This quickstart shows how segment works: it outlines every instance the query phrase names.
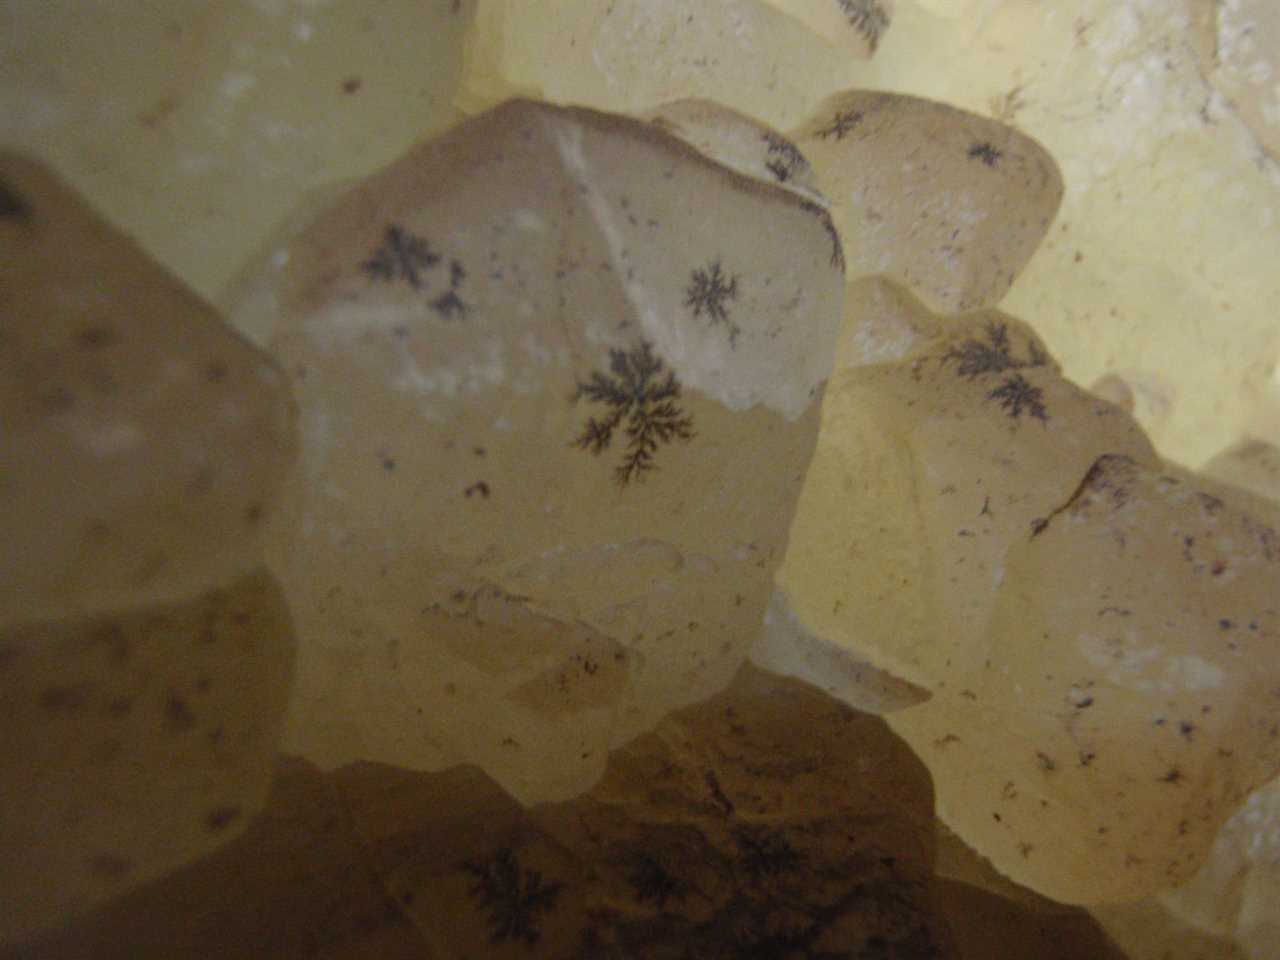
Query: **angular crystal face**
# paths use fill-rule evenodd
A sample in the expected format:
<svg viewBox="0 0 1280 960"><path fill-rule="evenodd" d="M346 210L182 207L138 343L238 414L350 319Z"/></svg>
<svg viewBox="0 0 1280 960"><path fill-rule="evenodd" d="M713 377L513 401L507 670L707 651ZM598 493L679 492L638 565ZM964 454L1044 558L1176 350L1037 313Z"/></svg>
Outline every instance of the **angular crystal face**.
<svg viewBox="0 0 1280 960"><path fill-rule="evenodd" d="M600 774L609 748L648 728L670 710L719 690L740 664L758 626L816 431L818 405L840 321L844 280L834 230L824 210L810 198L724 168L653 123L517 100L459 126L361 185L323 211L266 265L245 305L276 303L270 346L293 379L301 410L304 467L291 494L298 540L280 539L271 551L299 617L302 645L288 747L327 766L367 758L427 769L476 762L523 801L576 795Z"/></svg>

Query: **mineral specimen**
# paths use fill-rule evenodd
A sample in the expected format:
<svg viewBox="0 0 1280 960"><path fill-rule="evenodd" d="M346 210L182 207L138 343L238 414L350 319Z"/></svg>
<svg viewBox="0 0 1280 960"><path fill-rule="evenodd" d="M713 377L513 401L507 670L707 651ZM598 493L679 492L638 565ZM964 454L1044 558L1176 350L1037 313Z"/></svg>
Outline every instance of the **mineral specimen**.
<svg viewBox="0 0 1280 960"><path fill-rule="evenodd" d="M20 156L0 155L0 464L0 730L0 941L24 939L199 857L236 836L263 804L288 696L293 647L288 613L276 582L261 567L261 538L293 449L293 412L280 370L223 324L215 313L92 212L47 170Z"/></svg>
<svg viewBox="0 0 1280 960"><path fill-rule="evenodd" d="M996 305L1045 235L1062 198L1063 183L1054 160L1038 143L1009 126L938 103L902 95L854 90L829 97L806 122L788 135L813 165L819 189L832 200L832 214L844 243L850 277L882 274L908 288L934 310L952 315Z"/></svg>
<svg viewBox="0 0 1280 960"><path fill-rule="evenodd" d="M244 311L273 305L265 322L240 312L237 322L266 330L303 407L304 468L291 495L298 541L282 538L272 548L303 637L288 746L326 767L365 758L424 770L476 762L522 802L578 795L600 774L610 746L628 741L674 708L712 694L729 680L755 636L816 432L818 400L831 363L843 292L838 241L824 211L805 197L728 171L652 124L516 100L425 144L324 211L269 261Z"/></svg>
<svg viewBox="0 0 1280 960"><path fill-rule="evenodd" d="M1246 794L1280 769L1280 744L1269 716L1280 681L1273 596L1280 558L1275 519L1263 504L1162 464L1128 416L1061 379L1040 342L1012 318L990 313L954 325L897 361L847 369L828 386L818 450L806 482L779 582L800 623L817 636L925 689L930 699L887 717L932 769L942 819L1012 879L1065 903L1135 899L1193 874L1219 827Z"/></svg>

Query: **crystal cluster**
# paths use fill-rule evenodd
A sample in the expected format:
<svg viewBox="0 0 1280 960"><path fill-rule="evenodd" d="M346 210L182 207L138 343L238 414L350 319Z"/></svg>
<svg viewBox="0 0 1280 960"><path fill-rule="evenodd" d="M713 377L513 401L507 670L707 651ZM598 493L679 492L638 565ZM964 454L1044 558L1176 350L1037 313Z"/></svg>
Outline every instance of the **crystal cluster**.
<svg viewBox="0 0 1280 960"><path fill-rule="evenodd" d="M6 141L43 156L204 295L220 291L223 319L34 161L0 157L0 726L0 939L25 956L787 956L1272 960L1276 938L1280 531L1271 245L1275 14L1253 0L1073 0L1049 17L1016 0L736 0L697 6L656 0L349 5L257 0L211 12L185 0L130 32L136 1L82 16L65 3L14 5L0 70ZM971 83L946 80L956 50ZM1205 370L1230 370L1209 397Z"/></svg>
<svg viewBox="0 0 1280 960"><path fill-rule="evenodd" d="M890 723L931 766L943 819L1009 877L1061 901L1082 903L1134 899L1189 878L1239 801L1280 767L1280 739L1272 717L1280 682L1274 590L1280 567L1280 518L1274 505L1162 463L1129 415L1063 380L1041 342L1013 317L989 311L953 321L903 318L899 326L943 331L906 340L888 328L902 355L844 369L828 387L820 436L779 582L798 620L818 636L929 692L928 701L890 714ZM901 295L897 303L907 314L924 312Z"/></svg>

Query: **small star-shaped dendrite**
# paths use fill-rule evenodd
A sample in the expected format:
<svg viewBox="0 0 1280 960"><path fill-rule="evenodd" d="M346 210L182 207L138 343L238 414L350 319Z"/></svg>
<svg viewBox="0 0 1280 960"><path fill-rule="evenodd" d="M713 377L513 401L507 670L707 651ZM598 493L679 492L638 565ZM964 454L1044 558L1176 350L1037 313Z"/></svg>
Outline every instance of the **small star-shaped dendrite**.
<svg viewBox="0 0 1280 960"><path fill-rule="evenodd" d="M374 279L388 281L402 279L415 289L420 289L423 284L422 272L435 266L441 259L440 255L434 252L427 241L396 225L390 225L385 232L383 242L369 259L363 262L362 267Z"/></svg>
<svg viewBox="0 0 1280 960"><path fill-rule="evenodd" d="M1002 408L1006 410L1011 418L1018 419L1024 411L1030 416L1043 421L1048 421L1048 414L1043 402L1043 392L1041 388L1031 385L1019 372L1005 378L1001 385L988 394L988 398L999 400Z"/></svg>
<svg viewBox="0 0 1280 960"><path fill-rule="evenodd" d="M834 136L838 140L842 140L846 134L855 129L862 121L865 115L860 111L851 109L838 112L827 125L816 132L816 136L823 140Z"/></svg>
<svg viewBox="0 0 1280 960"><path fill-rule="evenodd" d="M690 284L686 289L685 305L692 308L695 319L705 313L713 324L724 323L729 331L731 345L735 343L740 330L736 324L729 320L728 303L736 299L738 278L735 274L727 279L723 273L720 261L716 260L703 269L693 270Z"/></svg>
<svg viewBox="0 0 1280 960"><path fill-rule="evenodd" d="M610 376L594 371L588 381L578 383L571 402L583 399L606 405L608 412L602 419L590 418L573 445L599 456L610 446L614 433L624 422L627 439L626 454L615 475L621 487L657 468L653 460L660 445L678 440L687 441L694 437L693 421L678 405L680 386L672 372L663 373L665 365L647 341L642 341L630 350L610 350Z"/></svg>
<svg viewBox="0 0 1280 960"><path fill-rule="evenodd" d="M485 862L468 861L462 867L477 880L468 893L489 910L490 940L494 943L520 940L531 946L540 940L539 917L554 908L562 887L559 883L544 884L540 871L522 870L514 852L508 848L502 850Z"/></svg>

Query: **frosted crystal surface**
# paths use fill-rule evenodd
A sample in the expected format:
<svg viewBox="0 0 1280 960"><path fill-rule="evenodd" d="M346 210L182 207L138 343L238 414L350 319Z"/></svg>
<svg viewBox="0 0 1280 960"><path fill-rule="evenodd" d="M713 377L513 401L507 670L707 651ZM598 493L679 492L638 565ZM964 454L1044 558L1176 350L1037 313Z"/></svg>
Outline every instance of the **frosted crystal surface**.
<svg viewBox="0 0 1280 960"><path fill-rule="evenodd" d="M426 769L476 762L522 801L576 795L598 775L610 745L626 741L676 707L716 692L739 665L759 623L816 430L818 399L831 363L844 289L838 242L826 213L811 201L720 167L653 124L517 100L426 143L325 210L268 263L247 308L277 304L272 347L293 380L302 411L304 468L292 493L299 539L273 548L303 636L288 745L325 766L366 758Z"/></svg>

